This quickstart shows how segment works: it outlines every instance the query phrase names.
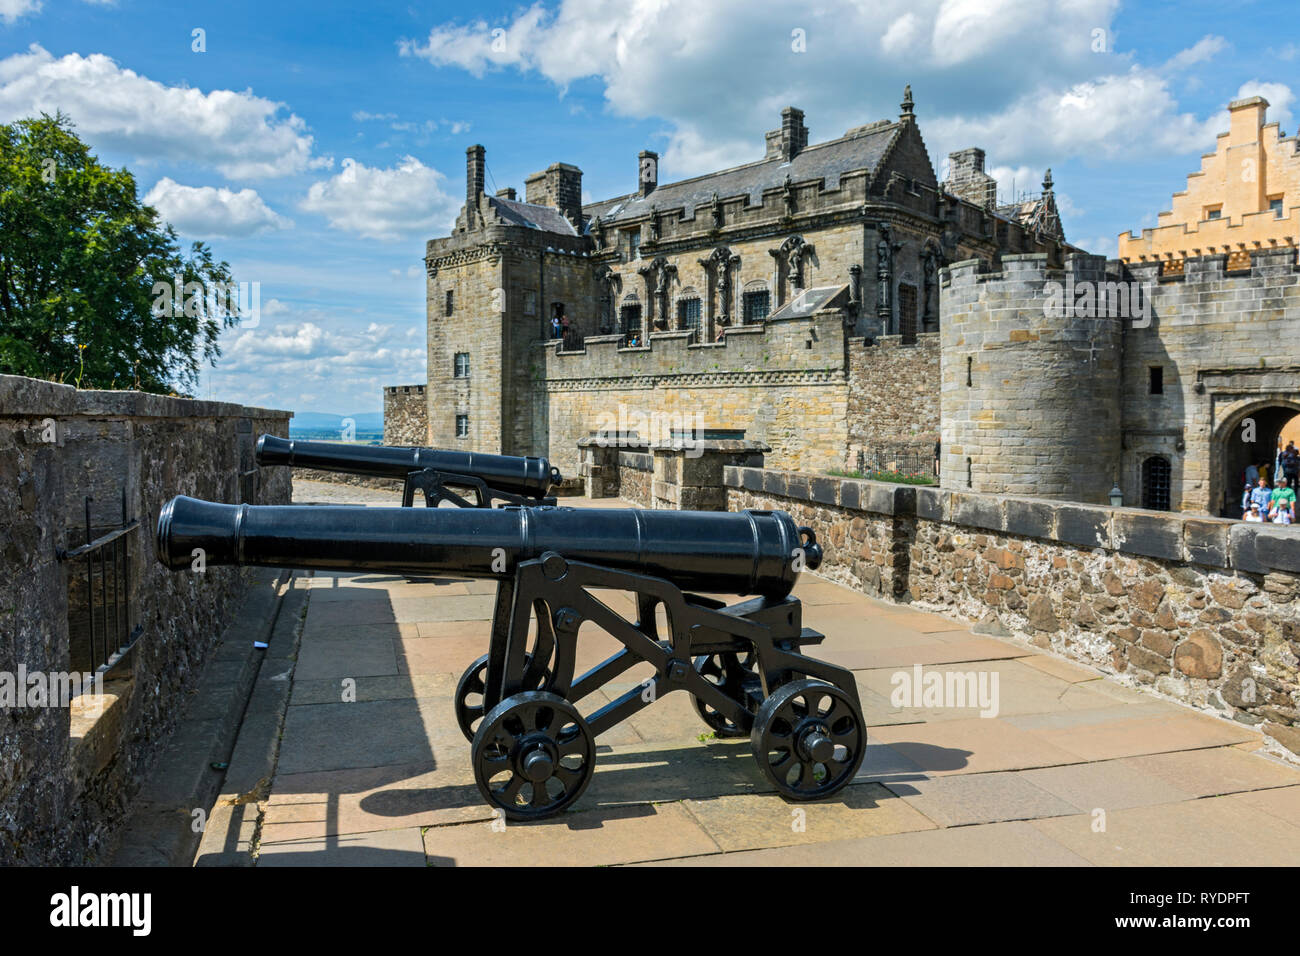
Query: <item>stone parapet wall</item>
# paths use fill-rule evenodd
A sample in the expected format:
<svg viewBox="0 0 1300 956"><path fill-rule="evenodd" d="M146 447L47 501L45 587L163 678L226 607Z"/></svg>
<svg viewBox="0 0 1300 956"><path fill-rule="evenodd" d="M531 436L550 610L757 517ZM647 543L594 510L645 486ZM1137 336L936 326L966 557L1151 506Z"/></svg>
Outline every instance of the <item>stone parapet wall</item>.
<svg viewBox="0 0 1300 956"><path fill-rule="evenodd" d="M973 623L984 632L1014 637L1078 660L1185 703L1260 728L1294 755L1300 752L1300 529L1250 525L1223 519L830 478L752 468L726 468L728 509L779 509L814 527L827 552L820 574L871 594L938 610Z"/></svg>
<svg viewBox="0 0 1300 956"><path fill-rule="evenodd" d="M383 430L383 441L384 445L407 446L425 446L429 444L428 407L425 384L399 386L384 387Z"/></svg>
<svg viewBox="0 0 1300 956"><path fill-rule="evenodd" d="M59 560L56 551L86 544L86 496L90 496L91 535L97 537L122 526L122 502L140 525L124 537L131 573L125 598L142 633L105 687L113 703L97 721L64 707L0 708L0 864L79 864L99 861L110 835L179 715L228 619L245 592L248 574L241 569L212 567L200 574L167 572L156 560L153 535L161 505L178 493L223 502L288 503L288 470L259 471L253 460L255 437L266 432L287 438L289 412L131 392L89 391L16 376L0 376L0 565L0 673L67 673L72 666L68 595L84 596L85 559Z"/></svg>

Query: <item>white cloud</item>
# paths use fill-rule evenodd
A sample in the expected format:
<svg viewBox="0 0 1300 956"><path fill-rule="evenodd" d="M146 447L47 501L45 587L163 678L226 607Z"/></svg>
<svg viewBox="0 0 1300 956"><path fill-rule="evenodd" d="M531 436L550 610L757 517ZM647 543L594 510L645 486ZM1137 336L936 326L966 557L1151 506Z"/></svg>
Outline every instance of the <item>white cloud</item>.
<svg viewBox="0 0 1300 956"><path fill-rule="evenodd" d="M134 155L139 160L203 161L230 178L257 178L281 176L332 165L332 160L313 156L313 140L303 120L293 114L283 115L284 105L254 95L251 91L212 90L206 93L191 87L166 86L124 68L103 54L54 56L36 43L26 51L0 60L0 123L61 110L72 118L79 134L96 146Z"/></svg>
<svg viewBox="0 0 1300 956"><path fill-rule="evenodd" d="M0 21L7 25L26 15L38 13L42 8L41 0L0 0Z"/></svg>
<svg viewBox="0 0 1300 956"><path fill-rule="evenodd" d="M181 233L198 237L245 237L272 230L290 228L293 223L270 209L254 189L246 188L237 192L224 188L184 186L164 176L144 197L144 201L158 209L161 215Z"/></svg>
<svg viewBox="0 0 1300 956"><path fill-rule="evenodd" d="M460 200L447 195L442 188L446 176L407 155L397 166L384 169L369 167L350 158L344 160L341 171L331 178L314 183L300 205L302 209L325 216L332 227L367 238L391 240L415 233L433 233L453 223L460 206Z"/></svg>
<svg viewBox="0 0 1300 956"><path fill-rule="evenodd" d="M268 308L263 307L264 326L256 329L233 329L222 338L223 353L215 369L205 372L205 382L213 386L215 396L237 396L239 401L305 411L350 411L381 408L384 385L425 381L426 363L422 323L416 320L410 323L371 322L361 326L340 314L280 303L278 313L286 320L269 327L265 324ZM323 399L330 407L318 407Z"/></svg>
<svg viewBox="0 0 1300 956"><path fill-rule="evenodd" d="M1211 146L1221 123L1180 110L1172 83L1188 84L1187 71L1206 63L1229 46L1221 36L1209 35L1160 64L1141 66L1132 53L1094 52L1097 32L1113 39L1118 0L828 0L808 5L751 4L748 0L630 0L615 17L601 0L562 0L534 4L506 19L437 24L423 39L402 41L401 54L478 74L510 68L539 74L563 90L578 78L595 77L603 86L607 107L620 116L667 119L661 174L676 178L756 159L763 153L759 130L775 128L783 105L803 107L813 142L833 138L852 126L897 114L902 82L912 84L918 116L936 167L950 150L981 144L992 161L1041 168L1073 158L1158 157L1173 152L1193 153ZM806 52L797 53L791 31L800 30Z"/></svg>
<svg viewBox="0 0 1300 956"><path fill-rule="evenodd" d="M389 121L397 119L397 114L389 112L385 113L372 113L365 111L359 110L352 113L352 119L359 122L370 121Z"/></svg>
<svg viewBox="0 0 1300 956"><path fill-rule="evenodd" d="M1292 120L1292 113L1290 107L1296 96L1286 84L1272 82L1265 82L1255 79L1241 85L1234 99L1240 99L1259 95L1270 101L1266 120L1279 122L1283 129L1288 129ZM1227 129L1228 116L1226 111L1220 115L1221 132Z"/></svg>

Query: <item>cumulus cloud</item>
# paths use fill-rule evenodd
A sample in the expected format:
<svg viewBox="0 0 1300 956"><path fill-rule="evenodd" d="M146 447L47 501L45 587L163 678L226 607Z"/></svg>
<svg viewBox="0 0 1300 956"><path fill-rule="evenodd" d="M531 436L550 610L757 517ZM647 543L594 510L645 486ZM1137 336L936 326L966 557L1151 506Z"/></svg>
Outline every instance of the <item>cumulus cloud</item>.
<svg viewBox="0 0 1300 956"><path fill-rule="evenodd" d="M246 188L237 192L224 188L184 186L164 176L144 197L144 201L153 207L182 234L199 237L245 237L272 230L290 228L293 223L269 208L254 189Z"/></svg>
<svg viewBox="0 0 1300 956"><path fill-rule="evenodd" d="M388 168L369 167L350 158L344 160L341 171L331 178L314 183L300 205L303 210L325 216L332 227L367 238L390 240L417 233L430 233L451 224L459 210L460 200L449 196L443 189L445 175L407 155L397 166Z"/></svg>
<svg viewBox="0 0 1300 956"><path fill-rule="evenodd" d="M0 0L0 21L7 25L11 24L21 17L26 15L38 13L42 7L40 0Z"/></svg>
<svg viewBox="0 0 1300 956"><path fill-rule="evenodd" d="M349 411L381 407L383 385L426 380L426 354L418 321L405 325L373 321L362 326L340 314L276 302L283 322L254 329L234 329L222 338L223 354L208 380L224 394L241 396L239 400L305 411ZM316 407L320 396L328 396L328 408Z"/></svg>
<svg viewBox="0 0 1300 956"><path fill-rule="evenodd" d="M505 19L437 24L422 38L400 43L401 54L480 75L507 68L539 74L562 90L583 77L600 81L610 111L637 119L664 117L663 172L680 177L759 158L763 147L756 131L776 127L781 107L793 104L805 109L813 141L833 138L852 126L897 114L902 80L913 86L919 119L937 167L949 150L982 144L992 161L1040 168L1072 158L1154 156L1205 149L1220 129L1219 117L1203 118L1180 110L1171 84L1188 82L1187 71L1205 64L1229 46L1221 36L1208 35L1160 64L1143 66L1113 45L1118 0L831 0L795 8L736 0L631 0L616 17L601 0L562 0L534 4ZM755 57L762 57L767 69L753 70Z"/></svg>
<svg viewBox="0 0 1300 956"><path fill-rule="evenodd" d="M167 86L122 67L102 53L85 56L73 53L57 58L36 43L26 51L0 60L0 123L61 110L72 118L80 135L96 146L127 153L139 160L200 161L211 165L228 178L262 178L282 176L332 165L332 159L313 156L314 141L302 119L285 111L284 105L254 95L251 91L213 90L206 93L191 87Z"/></svg>

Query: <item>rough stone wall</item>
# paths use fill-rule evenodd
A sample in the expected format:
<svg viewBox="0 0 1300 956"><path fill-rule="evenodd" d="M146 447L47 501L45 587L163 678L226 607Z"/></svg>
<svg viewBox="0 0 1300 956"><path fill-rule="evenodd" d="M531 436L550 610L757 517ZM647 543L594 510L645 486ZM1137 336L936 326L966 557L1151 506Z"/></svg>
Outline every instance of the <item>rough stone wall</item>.
<svg viewBox="0 0 1300 956"><path fill-rule="evenodd" d="M441 448L500 452L503 441L503 345L500 319L504 294L500 259L489 256L486 249L468 250L453 262L432 271L428 278L428 383L426 395L429 445ZM455 377L454 356L459 352L469 353L469 376ZM468 415L469 437L459 439L456 434L456 415ZM453 315L445 315L445 292L453 292Z"/></svg>
<svg viewBox="0 0 1300 956"><path fill-rule="evenodd" d="M784 509L815 528L828 553L819 573L872 594L910 601L978 624L977 630L1015 638L1061 653L1188 704L1259 728L1296 756L1300 748L1300 531L1185 515L826 478L748 468L726 470L729 509Z"/></svg>
<svg viewBox="0 0 1300 956"><path fill-rule="evenodd" d="M864 347L862 338L848 341L848 446L845 467L853 469L858 449L908 449L929 455L939 434L940 350L938 333L919 334L915 345L903 345L900 336L885 336Z"/></svg>
<svg viewBox="0 0 1300 956"><path fill-rule="evenodd" d="M425 384L399 386L384 387L384 430L383 441L385 445L410 446L425 446L429 444L428 409Z"/></svg>
<svg viewBox="0 0 1300 956"><path fill-rule="evenodd" d="M1044 254L1003 256L1001 273L982 273L976 260L956 264L941 271L942 394L941 399L942 438L941 483L944 489L1056 497L1095 502L1105 501L1116 475L1118 448L1122 319L1103 314L1074 315L1075 309L1051 306L1051 283L1104 282L1105 260L1097 256L1067 255L1064 270L1050 270Z"/></svg>
<svg viewBox="0 0 1300 956"><path fill-rule="evenodd" d="M618 457L619 496L624 500L640 507L650 508L654 506L652 491L653 479L653 455L646 453L621 452Z"/></svg>
<svg viewBox="0 0 1300 956"><path fill-rule="evenodd" d="M1252 253L1247 269L1229 273L1225 254L1184 260L1181 276L1160 279L1156 263L1131 265L1125 276L1153 292L1149 326L1126 328L1124 359L1122 486L1126 501L1141 501L1141 462L1156 454L1171 460L1171 508L1214 515L1240 499L1234 463L1241 455L1273 461L1273 437L1282 420L1300 413L1300 279L1295 248ZM1255 448L1243 448L1245 418L1256 420ZM1150 368L1162 368L1163 395L1150 394Z"/></svg>
<svg viewBox="0 0 1300 956"><path fill-rule="evenodd" d="M176 720L224 624L245 590L244 571L210 567L203 575L166 572L154 557L153 531L162 504L177 493L227 502L287 503L289 496L288 470L256 471L252 443L262 432L287 437L289 413L127 392L86 391L20 377L0 376L0 549L6 573L0 576L0 672L67 672L70 668L69 591L84 572L84 560L59 561L55 550L85 544L84 497L92 495L92 535L120 526L122 491L126 494L128 517L139 518L139 528L126 536L131 573L129 598L142 633L124 663L125 679L111 682L117 701L90 729L74 739L72 713L65 707L0 710L0 865L93 863Z"/></svg>

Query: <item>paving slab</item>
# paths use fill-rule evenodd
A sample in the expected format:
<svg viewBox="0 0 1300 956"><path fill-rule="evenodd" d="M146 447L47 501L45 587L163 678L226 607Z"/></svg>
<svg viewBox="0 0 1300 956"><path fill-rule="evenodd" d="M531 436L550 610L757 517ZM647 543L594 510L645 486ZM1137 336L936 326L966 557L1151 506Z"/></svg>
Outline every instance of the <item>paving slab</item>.
<svg viewBox="0 0 1300 956"><path fill-rule="evenodd" d="M1178 803L1105 812L1104 817L1090 814L1033 821L1030 826L1097 865L1166 866L1294 866L1300 839L1300 828L1232 797L1217 797Z"/></svg>
<svg viewBox="0 0 1300 956"><path fill-rule="evenodd" d="M680 859L657 865L690 866L748 866L785 867L874 866L896 868L919 866L1086 866L1089 862L1023 821L946 829L930 829L865 838Z"/></svg>
<svg viewBox="0 0 1300 956"><path fill-rule="evenodd" d="M1021 771L1019 775L1036 786L1059 797L1080 812L1090 812L1097 808L1115 810L1179 802L1194 798L1194 794L1178 787L1166 780L1133 767L1124 759L1091 763L1082 763Z"/></svg>
<svg viewBox="0 0 1300 956"><path fill-rule="evenodd" d="M814 802L790 802L764 794L727 796L710 799L686 799L683 804L721 849L726 852L838 840L932 828L936 825L878 783L850 785L830 799Z"/></svg>
<svg viewBox="0 0 1300 956"><path fill-rule="evenodd" d="M1017 659L1022 663L1057 678L1073 683L1099 681L1104 677L1103 673L1085 665L1049 654L1034 654Z"/></svg>
<svg viewBox="0 0 1300 956"><path fill-rule="evenodd" d="M1130 758L1123 760L1125 766L1164 781L1194 797L1206 797L1246 791L1300 785L1300 769L1266 757L1243 752L1233 747L1218 747L1211 749L1184 751Z"/></svg>
<svg viewBox="0 0 1300 956"><path fill-rule="evenodd" d="M422 835L418 826L401 829L370 833L311 839L273 844L260 849L257 866L388 867L424 867L434 861L426 861Z"/></svg>
<svg viewBox="0 0 1300 956"><path fill-rule="evenodd" d="M1078 807L1034 784L1024 772L964 774L906 782L898 781L887 783L888 789L939 826L948 827L1032 819L1078 813Z"/></svg>
<svg viewBox="0 0 1300 956"><path fill-rule="evenodd" d="M1238 724L1180 709L1181 713L1171 716L1140 717L1077 727L1036 729L1028 732L1050 745L1072 754L1075 758L1094 761L1140 755L1210 747L1222 747L1256 737L1256 732Z"/></svg>
<svg viewBox="0 0 1300 956"><path fill-rule="evenodd" d="M873 728L869 731L877 741L888 745L929 774L981 773L1079 762L1077 755L1058 747L1030 732L1020 730L1000 719L975 718L934 723L901 725Z"/></svg>
<svg viewBox="0 0 1300 956"><path fill-rule="evenodd" d="M448 707L452 706L451 699L454 694L457 680L456 674L429 674L396 674L381 676L357 676L346 688L344 682L349 678L335 678L300 680L295 675L291 704L295 705L343 702L345 692L354 696L355 701L392 700L433 697L446 698Z"/></svg>
<svg viewBox="0 0 1300 956"><path fill-rule="evenodd" d="M719 848L694 818L678 803L661 805L641 804L567 813L558 818L526 824L481 823L429 828L424 835L430 866L601 866L717 852Z"/></svg>

